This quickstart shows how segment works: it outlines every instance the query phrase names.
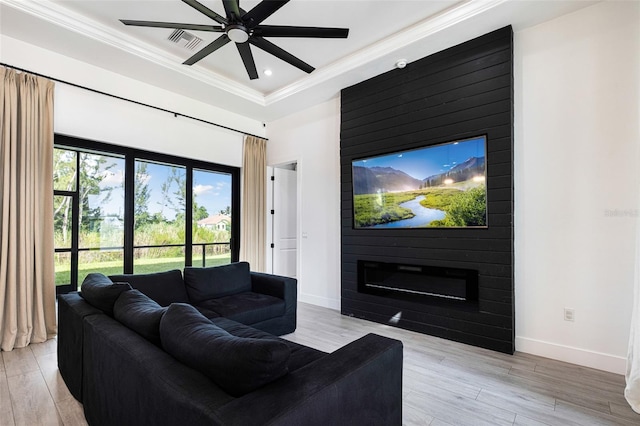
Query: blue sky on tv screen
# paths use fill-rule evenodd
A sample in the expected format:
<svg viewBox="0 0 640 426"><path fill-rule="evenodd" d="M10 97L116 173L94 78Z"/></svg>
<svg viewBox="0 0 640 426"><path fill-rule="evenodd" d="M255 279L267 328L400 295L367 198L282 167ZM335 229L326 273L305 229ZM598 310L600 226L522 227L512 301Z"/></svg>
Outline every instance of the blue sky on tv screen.
<svg viewBox="0 0 640 426"><path fill-rule="evenodd" d="M485 157L485 136L471 139L406 151L354 161L352 165L369 168L378 167L390 167L404 172L417 179L422 180L430 176L446 172L456 165L462 163L472 157Z"/></svg>

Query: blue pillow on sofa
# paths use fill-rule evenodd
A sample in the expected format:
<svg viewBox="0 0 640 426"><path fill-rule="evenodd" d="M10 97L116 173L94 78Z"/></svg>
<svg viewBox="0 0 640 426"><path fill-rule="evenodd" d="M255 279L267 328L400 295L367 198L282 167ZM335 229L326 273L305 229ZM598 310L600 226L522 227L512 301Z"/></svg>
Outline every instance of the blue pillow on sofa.
<svg viewBox="0 0 640 426"><path fill-rule="evenodd" d="M143 274L132 274L112 275L108 277L113 281L127 282L135 289L139 290L162 306L167 306L173 303L188 303L189 300L186 291L181 271L176 269L164 272Z"/></svg>
<svg viewBox="0 0 640 426"><path fill-rule="evenodd" d="M202 268L192 267L186 267L184 270L184 280L189 298L191 304L198 304L204 301L229 295L250 291L251 285L250 267L248 262L237 262L226 265Z"/></svg>
<svg viewBox="0 0 640 426"><path fill-rule="evenodd" d="M81 295L88 303L101 310L108 315L113 317L113 305L122 292L132 289L128 283L115 283L101 273L90 273L85 278L81 286Z"/></svg>
<svg viewBox="0 0 640 426"><path fill-rule="evenodd" d="M189 304L172 304L160 321L160 334L162 346L165 351L186 365L201 372L212 380L227 393L236 397L242 396L279 378L288 373L288 363L291 353L286 343L277 339L244 338L233 335L215 325Z"/></svg>
<svg viewBox="0 0 640 426"><path fill-rule="evenodd" d="M141 292L135 289L130 291L126 291L120 294L113 307L114 314L114 318L156 345L160 347L160 335L159 330L160 320L168 308L161 306L153 300Z"/></svg>

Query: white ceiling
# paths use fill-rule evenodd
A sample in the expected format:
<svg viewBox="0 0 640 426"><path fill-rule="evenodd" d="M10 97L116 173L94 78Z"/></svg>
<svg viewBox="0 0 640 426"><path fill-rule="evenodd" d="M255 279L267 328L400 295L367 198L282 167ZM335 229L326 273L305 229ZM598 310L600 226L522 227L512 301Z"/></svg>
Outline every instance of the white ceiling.
<svg viewBox="0 0 640 426"><path fill-rule="evenodd" d="M411 62L495 29L510 25L517 31L595 3L591 1L528 0L292 0L266 20L263 24L350 28L348 39L314 39L270 38L272 42L316 68L313 73L308 74L252 46L252 50L260 78L250 81L237 51L231 42L191 67L181 63L221 34L189 31L204 40L193 52L166 40L173 30L169 29L125 26L118 19L176 22L215 25L213 21L179 0L0 0L0 33L59 53L261 121L269 121L333 97L342 89L392 69L399 58ZM221 0L199 0L202 4L222 15L224 11ZM248 11L260 1L241 0L241 7ZM274 72L269 78L261 73L267 67Z"/></svg>

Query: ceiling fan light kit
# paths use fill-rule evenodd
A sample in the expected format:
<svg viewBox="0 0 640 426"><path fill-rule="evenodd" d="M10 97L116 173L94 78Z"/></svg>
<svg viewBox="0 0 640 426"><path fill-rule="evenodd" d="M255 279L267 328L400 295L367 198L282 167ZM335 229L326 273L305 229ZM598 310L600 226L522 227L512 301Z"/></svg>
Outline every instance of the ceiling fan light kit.
<svg viewBox="0 0 640 426"><path fill-rule="evenodd" d="M247 12L240 8L239 0L222 0L226 17L222 16L195 0L182 0L183 2L215 21L218 25L208 25L181 23L148 21L130 20L120 20L124 25L212 32L224 33L185 61L184 65L192 65L209 55L230 42L235 43L250 79L257 79L258 75L250 44L308 73L312 72L315 68L267 40L263 37L337 38L347 38L349 29L341 28L310 27L269 25L261 25L262 22L291 0L264 0Z"/></svg>
<svg viewBox="0 0 640 426"><path fill-rule="evenodd" d="M231 24L225 27L225 31L230 40L236 43L245 43L250 37L248 32L246 28L241 25L237 25Z"/></svg>

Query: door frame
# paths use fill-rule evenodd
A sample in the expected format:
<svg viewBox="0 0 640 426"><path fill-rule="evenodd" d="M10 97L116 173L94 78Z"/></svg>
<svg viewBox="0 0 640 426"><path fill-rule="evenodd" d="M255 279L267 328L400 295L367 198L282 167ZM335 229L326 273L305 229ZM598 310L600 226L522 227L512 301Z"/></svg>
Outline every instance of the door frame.
<svg viewBox="0 0 640 426"><path fill-rule="evenodd" d="M266 268L268 273L273 273L273 249L270 245L274 242L273 227L273 218L270 212L273 207L273 184L270 177L273 176L273 169L280 168L289 168L283 166L288 166L292 164L296 164L296 207L295 211L296 217L296 276L299 281L302 273L301 266L301 253L302 249L301 228L301 207L302 203L301 184L301 159L292 159L288 161L281 161L273 165L267 165L267 212L266 225L267 233L267 254L266 258L267 264Z"/></svg>

